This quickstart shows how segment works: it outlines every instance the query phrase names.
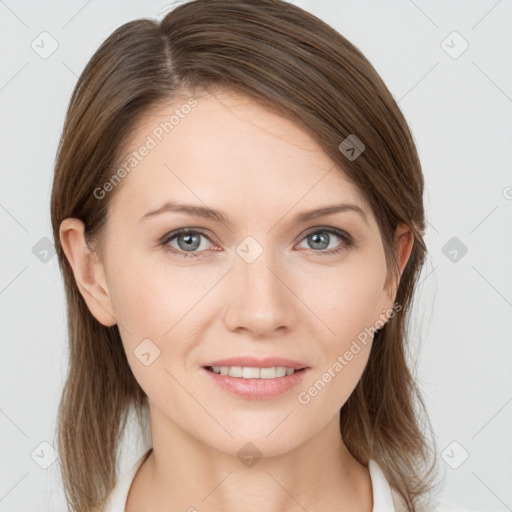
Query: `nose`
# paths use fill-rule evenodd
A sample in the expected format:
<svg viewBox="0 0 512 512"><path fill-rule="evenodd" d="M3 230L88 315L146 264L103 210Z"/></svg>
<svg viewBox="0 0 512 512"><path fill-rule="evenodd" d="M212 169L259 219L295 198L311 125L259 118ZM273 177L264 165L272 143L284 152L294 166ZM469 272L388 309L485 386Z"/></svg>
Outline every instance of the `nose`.
<svg viewBox="0 0 512 512"><path fill-rule="evenodd" d="M282 335L296 325L301 311L301 302L293 292L293 279L290 273L284 270L284 266L276 254L269 250L258 249L258 245L254 244L242 245L235 258L234 267L230 273L229 281L227 285L230 289L224 319L226 326L229 330L249 333L252 337L268 339L276 334Z"/></svg>

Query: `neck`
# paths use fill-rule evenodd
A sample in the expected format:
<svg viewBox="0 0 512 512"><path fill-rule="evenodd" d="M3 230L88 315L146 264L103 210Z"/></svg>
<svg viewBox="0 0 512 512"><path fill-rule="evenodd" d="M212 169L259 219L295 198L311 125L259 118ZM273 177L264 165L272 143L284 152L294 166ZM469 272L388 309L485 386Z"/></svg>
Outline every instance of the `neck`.
<svg viewBox="0 0 512 512"><path fill-rule="evenodd" d="M222 452L191 437L176 425L170 425L159 417L160 412L152 410L153 450L135 477L127 501L127 512L147 512L151 510L176 510L193 511L202 509L214 512L228 510L243 510L247 512L279 512L305 510L322 510L326 512L371 512L373 505L371 482L368 469L357 461L346 448L339 431L339 418L335 417L325 428L300 446L279 455L244 460L235 454Z"/></svg>

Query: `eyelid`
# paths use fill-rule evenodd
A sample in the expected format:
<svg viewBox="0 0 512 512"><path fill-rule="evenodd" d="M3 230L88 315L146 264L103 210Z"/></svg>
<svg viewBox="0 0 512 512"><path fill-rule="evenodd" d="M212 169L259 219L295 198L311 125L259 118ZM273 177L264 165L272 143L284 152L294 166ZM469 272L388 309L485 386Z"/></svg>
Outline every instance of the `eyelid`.
<svg viewBox="0 0 512 512"><path fill-rule="evenodd" d="M336 252L340 252L353 246L358 246L353 236L344 230L330 226L321 225L319 226L314 226L300 233L293 243L294 245L303 240L310 234L318 232L326 232L335 235L343 241L344 247L339 249L321 250L315 251L313 248L308 250L321 255L328 255ZM170 241L183 234L198 234L204 236L210 243L214 244L209 234L202 228L186 227L170 231L160 238L160 244L166 248ZM187 252L170 247L169 252L180 255L186 255L182 257L201 257L208 250Z"/></svg>
<svg viewBox="0 0 512 512"><path fill-rule="evenodd" d="M325 231L334 234L339 237L344 239L347 241L353 241L353 237L349 233L344 230L330 226L316 226L309 228L304 232L299 235L298 240L301 240L310 234L313 233Z"/></svg>
<svg viewBox="0 0 512 512"><path fill-rule="evenodd" d="M162 245L166 245L172 240L183 234L199 234L205 237L210 243L214 243L211 236L205 231L201 228L187 227L185 228L181 228L171 231L167 233L161 238L159 243Z"/></svg>

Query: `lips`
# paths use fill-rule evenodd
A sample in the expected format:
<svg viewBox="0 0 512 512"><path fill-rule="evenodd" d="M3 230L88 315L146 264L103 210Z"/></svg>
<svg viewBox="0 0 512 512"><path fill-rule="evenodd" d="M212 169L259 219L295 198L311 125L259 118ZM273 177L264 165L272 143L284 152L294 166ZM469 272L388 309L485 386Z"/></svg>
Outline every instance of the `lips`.
<svg viewBox="0 0 512 512"><path fill-rule="evenodd" d="M234 397L246 400L267 400L276 398L290 391L301 383L309 369L303 369L295 370L292 374L273 378L248 378L223 375L204 369L200 372L201 378L205 377L209 383L212 383L220 389ZM260 358L258 364L262 364ZM287 363L291 364L289 359ZM297 363L292 361L291 363Z"/></svg>
<svg viewBox="0 0 512 512"><path fill-rule="evenodd" d="M238 357L233 357L219 360L211 361L203 365L204 368L216 366L223 367L250 367L263 368L282 367L291 368L298 370L305 368L310 368L307 364L286 358L280 357L268 357L260 358L252 356L240 356Z"/></svg>
<svg viewBox="0 0 512 512"><path fill-rule="evenodd" d="M274 357L239 356L210 361L203 366L204 371L200 373L221 389L235 397L251 400L262 400L275 398L289 391L300 383L310 367L302 362L283 357ZM252 375L257 368L262 369L275 368L275 376L261 375L261 369L258 378L253 378ZM229 367L229 374L224 373ZM251 375L244 376L245 372Z"/></svg>

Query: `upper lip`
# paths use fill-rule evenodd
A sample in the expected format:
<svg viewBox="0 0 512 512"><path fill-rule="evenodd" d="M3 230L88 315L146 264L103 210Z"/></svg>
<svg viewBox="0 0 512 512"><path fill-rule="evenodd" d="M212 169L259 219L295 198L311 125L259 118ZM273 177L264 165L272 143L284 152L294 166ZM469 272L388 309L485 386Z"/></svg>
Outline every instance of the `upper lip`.
<svg viewBox="0 0 512 512"><path fill-rule="evenodd" d="M221 367L253 367L262 368L281 367L292 368L296 370L307 368L307 365L287 358L279 357L267 357L261 358L250 356L242 356L238 357L234 357L213 361L203 365L205 367L214 367L212 366Z"/></svg>

